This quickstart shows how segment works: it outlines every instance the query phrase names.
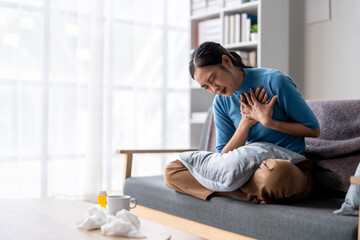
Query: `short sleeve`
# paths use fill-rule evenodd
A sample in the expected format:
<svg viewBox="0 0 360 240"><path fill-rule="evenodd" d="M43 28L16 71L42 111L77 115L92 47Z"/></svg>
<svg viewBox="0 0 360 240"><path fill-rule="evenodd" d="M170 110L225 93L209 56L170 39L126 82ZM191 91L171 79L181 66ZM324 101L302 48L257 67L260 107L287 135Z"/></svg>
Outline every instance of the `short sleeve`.
<svg viewBox="0 0 360 240"><path fill-rule="evenodd" d="M288 121L297 122L309 127L312 129L315 129L319 127L318 121L314 114L298 90L294 81L288 76L280 72L274 74L274 78L270 82L270 87L272 90L274 95L278 95L277 103L284 112L288 119Z"/></svg>
<svg viewBox="0 0 360 240"><path fill-rule="evenodd" d="M226 145L233 135L235 133L236 129L233 122L232 121L229 117L226 110L226 106L222 99L221 100L219 96L216 96L214 100L213 106L214 112L214 122L216 129L216 148L217 152L221 152L225 145Z"/></svg>

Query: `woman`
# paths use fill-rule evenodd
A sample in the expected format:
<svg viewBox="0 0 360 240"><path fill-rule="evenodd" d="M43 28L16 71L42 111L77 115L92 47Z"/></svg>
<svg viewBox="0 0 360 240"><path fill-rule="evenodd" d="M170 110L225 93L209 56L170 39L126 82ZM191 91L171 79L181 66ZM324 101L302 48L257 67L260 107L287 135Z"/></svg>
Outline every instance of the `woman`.
<svg viewBox="0 0 360 240"><path fill-rule="evenodd" d="M240 56L233 52L229 52L219 44L212 42L204 42L193 52L189 66L191 76L205 89L216 95L213 105L214 113L214 121L216 129L216 148L218 152L226 153L248 143L259 141L272 143L302 154L306 151L304 137L317 137L321 132L316 118L297 89L293 79L277 70L262 68L252 68L243 64ZM311 173L311 160L306 160L296 165L287 160L269 159L262 163L248 182L239 189L233 192L216 193L201 186L179 160L170 163L165 170L165 182L170 188L205 200L212 194L241 200L256 201L263 204L283 200L296 200L305 198L310 194L313 184Z"/></svg>

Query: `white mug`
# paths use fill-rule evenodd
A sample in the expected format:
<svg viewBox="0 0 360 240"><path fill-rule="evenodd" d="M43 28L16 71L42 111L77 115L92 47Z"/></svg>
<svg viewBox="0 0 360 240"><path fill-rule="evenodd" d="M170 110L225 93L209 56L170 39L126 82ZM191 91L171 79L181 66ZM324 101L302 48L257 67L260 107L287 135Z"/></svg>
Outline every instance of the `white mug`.
<svg viewBox="0 0 360 240"><path fill-rule="evenodd" d="M136 199L131 197L127 195L111 195L107 197L107 202L106 209L108 214L114 215L119 211L123 209L130 211L130 209L135 208L137 204ZM134 206L130 206L130 202L134 204Z"/></svg>

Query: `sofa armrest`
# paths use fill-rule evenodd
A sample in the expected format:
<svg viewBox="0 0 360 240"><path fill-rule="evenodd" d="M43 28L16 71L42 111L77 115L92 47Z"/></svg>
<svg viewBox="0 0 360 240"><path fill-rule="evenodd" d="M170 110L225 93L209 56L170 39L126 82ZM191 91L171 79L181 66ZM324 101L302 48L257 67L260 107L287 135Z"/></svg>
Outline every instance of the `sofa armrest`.
<svg viewBox="0 0 360 240"><path fill-rule="evenodd" d="M145 153L174 153L179 152L192 151L196 151L199 149L195 148L192 148L188 149L145 149L127 150L116 150L116 153L119 154L131 154L140 153L138 154Z"/></svg>
<svg viewBox="0 0 360 240"><path fill-rule="evenodd" d="M195 148L192 148L188 149L144 149L128 150L130 149L124 150L126 149L120 150L116 150L116 154L124 154L126 155L124 163L124 173L123 184L125 184L125 180L131 176L132 162L133 154L140 154L159 153L172 153L190 151L196 151L199 149Z"/></svg>

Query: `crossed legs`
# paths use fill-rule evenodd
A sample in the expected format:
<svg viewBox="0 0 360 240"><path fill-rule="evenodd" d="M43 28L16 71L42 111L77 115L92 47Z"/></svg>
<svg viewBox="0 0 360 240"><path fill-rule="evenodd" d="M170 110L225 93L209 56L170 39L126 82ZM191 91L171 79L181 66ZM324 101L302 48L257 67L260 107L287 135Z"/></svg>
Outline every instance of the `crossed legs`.
<svg viewBox="0 0 360 240"><path fill-rule="evenodd" d="M295 165L288 160L272 159L268 159L261 164L247 183L238 189L232 192L214 192L204 187L195 179L184 165L178 160L173 161L167 165L164 176L166 185L176 191L191 195L201 199L205 200L211 195L227 197L239 200L254 201L265 204L266 203L276 202L286 200L298 200L303 199L309 196L313 186L313 183L311 175L311 164L310 160L306 160Z"/></svg>

